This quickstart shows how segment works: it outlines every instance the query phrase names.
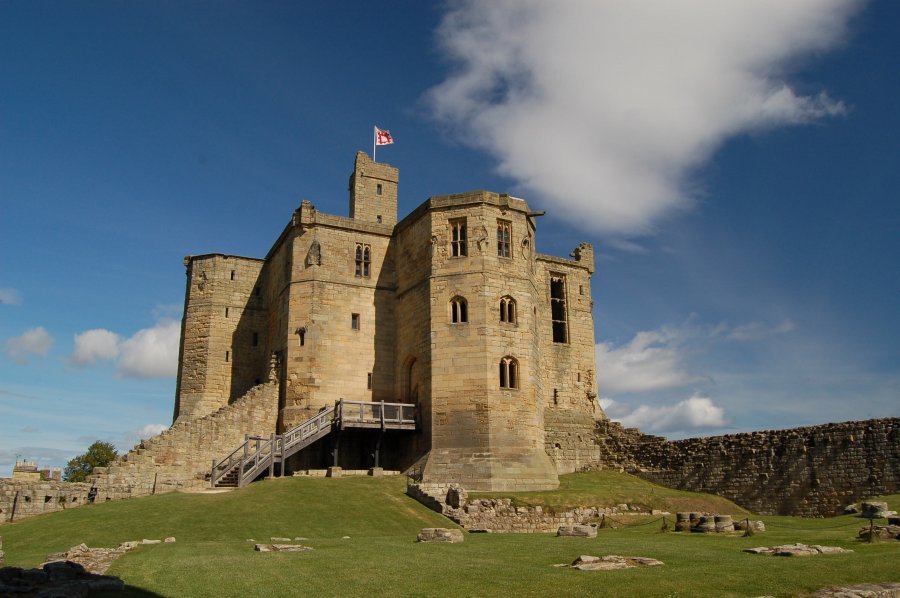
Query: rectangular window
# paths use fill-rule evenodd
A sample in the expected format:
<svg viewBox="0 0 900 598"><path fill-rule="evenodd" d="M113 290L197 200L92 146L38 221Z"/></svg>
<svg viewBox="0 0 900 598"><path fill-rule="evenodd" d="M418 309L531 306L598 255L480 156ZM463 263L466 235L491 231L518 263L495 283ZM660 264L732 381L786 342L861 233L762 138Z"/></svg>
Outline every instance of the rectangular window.
<svg viewBox="0 0 900 598"><path fill-rule="evenodd" d="M360 315L355 313L351 315L351 326L353 330L360 330Z"/></svg>
<svg viewBox="0 0 900 598"><path fill-rule="evenodd" d="M550 287L550 301L553 338L553 343L568 343L567 328L565 280L564 276L551 276Z"/></svg>
<svg viewBox="0 0 900 598"><path fill-rule="evenodd" d="M230 351L226 351L225 354L225 361L226 363L230 361Z"/></svg>
<svg viewBox="0 0 900 598"><path fill-rule="evenodd" d="M367 374L367 389L370 390L372 389L372 374L371 372Z"/></svg>
<svg viewBox="0 0 900 598"><path fill-rule="evenodd" d="M231 280L235 280L235 270L231 270L230 274L230 278Z"/></svg>
<svg viewBox="0 0 900 598"><path fill-rule="evenodd" d="M499 220L497 222L497 246L498 256L507 258L511 257L511 224L509 221Z"/></svg>
<svg viewBox="0 0 900 598"><path fill-rule="evenodd" d="M455 257L467 256L467 241L466 218L460 219L450 220L451 234L451 255Z"/></svg>
<svg viewBox="0 0 900 598"><path fill-rule="evenodd" d="M229 307L226 307L225 310L225 317L228 318L229 316Z"/></svg>
<svg viewBox="0 0 900 598"><path fill-rule="evenodd" d="M382 195L383 191L383 189L382 184L378 183L377 185L376 183L376 195Z"/></svg>

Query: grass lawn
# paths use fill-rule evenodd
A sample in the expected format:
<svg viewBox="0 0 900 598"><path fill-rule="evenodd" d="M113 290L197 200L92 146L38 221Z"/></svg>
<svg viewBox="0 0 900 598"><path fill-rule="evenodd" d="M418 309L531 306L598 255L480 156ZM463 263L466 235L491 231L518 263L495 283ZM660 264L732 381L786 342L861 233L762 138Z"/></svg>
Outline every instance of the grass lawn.
<svg viewBox="0 0 900 598"><path fill-rule="evenodd" d="M900 581L900 542L862 543L854 539L864 520L850 517L810 520L782 517L762 517L770 531L750 537L659 532L659 523L601 530L595 540L539 534L468 534L461 545L416 544L415 535L421 527L452 527L452 523L405 496L403 478L291 478L259 482L233 493L201 495L175 493L84 507L0 526L8 565L34 567L47 554L84 542L91 546L114 546L123 541L176 536L177 543L142 546L118 560L108 572L124 578L132 595L195 596L317 595L322 596L400 595L563 596L723 596L798 595L830 584ZM586 572L552 567L556 563L568 563L581 554L646 556L665 561L662 567L604 572ZM851 548L855 553L801 558L766 557L742 553L741 548L790 542L820 543ZM602 506L600 482L630 484L629 478L587 476L584 480L564 476L585 506ZM270 536L301 537L315 550L302 553L256 553L249 538L268 543ZM900 508L900 496L887 497L894 509ZM597 495L587 501L592 484ZM665 508L662 503L651 503L648 508ZM668 491L658 487L654 492L668 496ZM733 505L722 512L739 513Z"/></svg>

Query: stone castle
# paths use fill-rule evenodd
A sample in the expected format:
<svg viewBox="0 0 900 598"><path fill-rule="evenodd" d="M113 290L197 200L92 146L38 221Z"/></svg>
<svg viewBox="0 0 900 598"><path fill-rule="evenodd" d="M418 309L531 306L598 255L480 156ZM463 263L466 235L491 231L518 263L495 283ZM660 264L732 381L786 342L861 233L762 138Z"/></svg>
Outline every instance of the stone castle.
<svg viewBox="0 0 900 598"><path fill-rule="evenodd" d="M187 285L174 421L189 421L214 413L272 377L279 388L275 429L255 432L282 434L339 400L415 404L420 422L419 433L393 439L383 448L386 464L403 470L418 460L425 480L461 483L472 489L546 489L558 486L557 474L574 471L597 455L591 436L596 420L604 417L597 403L591 287L594 259L592 246L581 243L569 259L539 254L536 242L538 213L520 198L484 191L432 197L398 222L398 170L358 152L349 182L349 218L320 213L310 202L303 201L264 259L212 254L185 257ZM371 467L371 438L346 438L338 464L352 468ZM287 465L296 468L328 465L327 443L304 451Z"/></svg>
<svg viewBox="0 0 900 598"><path fill-rule="evenodd" d="M174 422L170 428L138 445L107 468L97 468L87 484L35 479L36 466L10 480L0 479L0 523L90 503L214 485L217 471L241 470L245 484L256 477L332 467L377 471L381 466L410 472L429 501L428 486L445 492L453 483L471 490L517 490L554 488L559 474L586 469L621 469L670 487L720 494L761 514L836 515L850 501L900 491L900 417L675 441L644 434L606 419L597 403L591 288L594 263L591 245L579 244L569 260L536 253L536 213L520 198L482 191L431 198L397 222L398 171L359 152L350 179L349 218L322 214L304 200L264 259L211 254L186 257L187 283ZM335 403L368 410L361 427L346 426ZM512 521L509 532L560 523L549 515L539 522ZM385 420L389 403L404 422L389 431ZM306 432L305 442L288 445Z"/></svg>

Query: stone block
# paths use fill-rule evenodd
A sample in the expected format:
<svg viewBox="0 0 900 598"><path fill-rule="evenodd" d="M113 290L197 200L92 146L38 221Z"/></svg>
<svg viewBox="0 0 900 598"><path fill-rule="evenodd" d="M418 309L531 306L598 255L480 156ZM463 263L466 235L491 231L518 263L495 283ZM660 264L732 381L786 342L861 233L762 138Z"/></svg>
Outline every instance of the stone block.
<svg viewBox="0 0 900 598"><path fill-rule="evenodd" d="M458 543L464 541L464 536L462 530L457 529L439 528L424 528L417 534L417 541L425 543Z"/></svg>

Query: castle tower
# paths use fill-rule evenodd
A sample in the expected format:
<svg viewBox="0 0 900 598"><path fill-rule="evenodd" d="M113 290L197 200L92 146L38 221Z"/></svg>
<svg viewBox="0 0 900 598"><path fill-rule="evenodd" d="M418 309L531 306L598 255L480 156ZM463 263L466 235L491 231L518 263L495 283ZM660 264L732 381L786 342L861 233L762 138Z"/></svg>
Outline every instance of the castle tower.
<svg viewBox="0 0 900 598"><path fill-rule="evenodd" d="M397 222L397 195L399 176L399 170L388 165L373 162L365 152L359 151L356 156L354 170L349 179L350 204L349 215L351 219L394 226Z"/></svg>

